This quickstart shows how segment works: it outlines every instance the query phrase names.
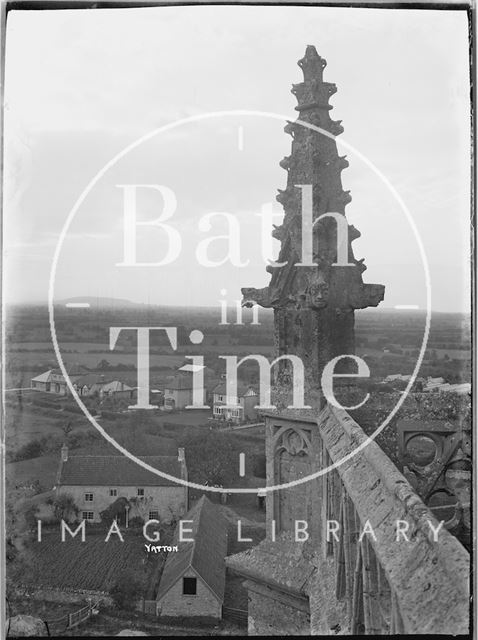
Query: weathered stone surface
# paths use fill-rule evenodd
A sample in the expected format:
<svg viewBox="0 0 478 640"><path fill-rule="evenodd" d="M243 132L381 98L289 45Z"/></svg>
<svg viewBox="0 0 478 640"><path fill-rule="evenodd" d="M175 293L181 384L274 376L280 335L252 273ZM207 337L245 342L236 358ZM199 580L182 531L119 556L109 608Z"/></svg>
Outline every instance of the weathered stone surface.
<svg viewBox="0 0 478 640"><path fill-rule="evenodd" d="M293 137L291 155L279 163L287 172L287 185L285 190L280 190L277 199L284 207L283 225L274 229L273 236L280 240L281 246L277 262L286 264L279 268L267 267L272 274L269 286L259 290L250 287L242 289L245 305L257 304L274 308L276 356L295 354L302 359L306 373L305 397L311 406L319 406L321 397L318 387L324 366L335 356L355 353L354 324L354 309L377 306L384 296L384 286L364 284L361 275L366 268L363 262L354 257L351 242L361 234L345 222L345 227L348 231L346 241L347 266L338 265L338 222L328 217L318 220L321 215L333 213L345 217L345 207L351 199L349 192L342 190L341 172L348 164L347 158L338 156L335 138L344 128L330 118L329 98L337 90L334 84L323 81L323 70L326 64L313 46L308 46L305 55L298 63L303 72L304 82L292 86L292 90L298 101L299 120L286 126L285 131ZM303 251L302 214L302 191L295 185L310 185L312 192L312 266L296 266L302 261ZM290 404L292 381L288 362L281 362L277 368L274 403L282 408ZM343 362L344 372L348 365Z"/></svg>
<svg viewBox="0 0 478 640"><path fill-rule="evenodd" d="M228 568L248 579L245 585L249 593L248 616L248 635L310 635L310 622L307 586L315 570L311 561L313 548L305 543L296 543L289 534L282 534L274 543L268 538L255 547L225 559Z"/></svg>
<svg viewBox="0 0 478 640"><path fill-rule="evenodd" d="M265 587L262 593L256 584L252 583L253 587L249 585L248 626L248 635L273 636L281 636L310 635L310 618L308 612L299 608L294 604L290 605L282 600L271 598Z"/></svg>
<svg viewBox="0 0 478 640"><path fill-rule="evenodd" d="M318 222L313 233L313 266L297 266L302 256L301 191L294 185L312 185L312 220L329 211L345 217L345 207L351 195L342 188L340 172L349 162L338 156L334 137L344 129L330 118L328 100L337 87L322 80L325 62L311 46L300 63L305 82L293 86L301 122L289 122L284 130L293 137L291 155L280 162L288 174L286 190L280 190L277 199L284 207L284 222L272 232L281 243L278 261L286 266L267 269L272 275L270 285L264 289L243 288L244 304L256 303L274 309L275 329L275 356L296 355L303 361L305 372L305 398L312 410L285 410L291 404L294 380L290 366L283 360L276 365L272 400L279 410L266 416L267 487L276 486L290 480L300 480L292 487L266 493L267 538L255 548L227 559L228 567L246 577L249 594L249 631L250 635L400 633L459 634L468 632L469 554L449 532L441 529L436 542L431 535L430 523L437 529L438 522L389 458L345 411L326 406L320 388L322 370L332 358L355 353L354 310L376 305L383 299L384 286L363 284L362 277L365 265L353 255L351 244L360 234L350 225L346 248L349 266L337 266L337 221L328 219ZM294 542L290 536L291 524L296 517L309 521L310 542ZM341 531L337 539L326 539L326 521L341 523ZM310 473L322 471L334 462L338 467L310 481L299 483ZM397 537L397 520L408 524L408 538ZM359 536L358 530L369 524L377 538ZM303 126L304 122L322 128L323 135ZM277 526L277 542L269 532L274 522ZM457 485L463 479L456 474L449 480ZM336 372L349 373L347 365Z"/></svg>
<svg viewBox="0 0 478 640"><path fill-rule="evenodd" d="M302 543L295 542L290 534L282 534L274 543L269 539L264 540L257 546L235 555L226 558L226 564L228 568L248 578L254 579L276 587L285 592L305 598L307 594L306 589L307 582L315 570L310 562L312 555L311 548Z"/></svg>
<svg viewBox="0 0 478 640"><path fill-rule="evenodd" d="M362 446L360 451L341 464L338 469L341 479L362 523L369 521L378 539L370 538L370 542L397 599L403 621L405 633L456 634L468 632L469 585L468 578L470 562L469 554L456 538L444 529L440 530L435 543L429 523L436 529L439 523L404 477L376 444L368 438L358 424L344 411L327 406L318 417L319 431L332 461L339 462ZM406 521L409 525L408 534L410 541L403 539L397 540L396 529L398 520Z"/></svg>

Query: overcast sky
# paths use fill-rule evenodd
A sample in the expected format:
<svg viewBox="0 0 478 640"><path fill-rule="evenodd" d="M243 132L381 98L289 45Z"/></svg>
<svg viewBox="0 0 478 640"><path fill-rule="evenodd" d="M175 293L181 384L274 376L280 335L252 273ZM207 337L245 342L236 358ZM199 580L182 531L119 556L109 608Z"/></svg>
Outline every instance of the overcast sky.
<svg viewBox="0 0 478 640"><path fill-rule="evenodd" d="M410 210L424 244L431 270L433 309L443 311L466 311L469 307L469 109L467 17L465 12L284 7L214 7L200 6L139 9L11 12L8 16L6 50L5 126L6 158L4 225L6 301L46 301L52 257L63 224L85 186L118 152L148 132L182 118L225 110L264 111L296 119L296 99L290 92L291 84L303 80L297 61L311 43L326 60L325 79L338 85L332 100L332 118L344 121L342 139L375 165L395 187ZM274 201L277 188L285 188L286 174L277 164L290 150L290 137L283 132L283 122L262 116L226 116L184 125L155 136L131 152L106 173L81 205L68 233L58 264L55 298L103 296L174 305L216 305L223 288L231 300L240 298L240 286L265 286L269 279L261 254L261 205ZM344 188L352 190L346 216L363 234L354 244L355 255L367 263L364 281L386 284L385 307L425 304L425 282L416 240L408 221L388 189L357 155L339 146L339 153L347 154L351 166L342 173ZM177 208L170 222L182 235L182 253L172 265L160 267L118 267L123 251L122 191L115 185L133 183L166 185L176 193ZM199 267L195 251L201 239L226 233L225 223L214 220L210 231L197 225L202 215L219 211L233 213L239 222L243 266ZM158 230L147 228L138 243L138 261L158 261L166 254L165 236ZM139 199L142 220L159 217L163 205L157 194L144 192ZM210 255L219 261L225 245L217 242Z"/></svg>

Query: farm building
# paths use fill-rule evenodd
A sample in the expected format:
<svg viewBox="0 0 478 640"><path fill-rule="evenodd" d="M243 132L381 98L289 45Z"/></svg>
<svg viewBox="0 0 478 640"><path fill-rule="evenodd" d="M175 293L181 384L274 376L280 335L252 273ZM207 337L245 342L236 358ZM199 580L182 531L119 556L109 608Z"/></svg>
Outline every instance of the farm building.
<svg viewBox="0 0 478 640"><path fill-rule="evenodd" d="M183 518L183 538L189 538L194 541L179 542L179 528L176 529L173 544L178 546L178 551L169 553L161 578L157 596L157 614L166 617L198 617L217 620L221 618L225 586L225 557L227 553L227 532L226 523L218 507L210 502L204 495Z"/></svg>
<svg viewBox="0 0 478 640"><path fill-rule="evenodd" d="M183 515L187 509L188 501L188 492L187 487L145 469L129 458L121 455L101 455L69 456L68 449L64 444L61 451L61 458L57 476L56 494L68 494L72 496L79 511L80 519L92 522L101 522L100 514L118 500L123 498L128 506L128 513L125 513L125 520L140 516L143 520L154 519L164 522L168 522ZM138 458L151 466L174 477L187 480L187 468L183 449L178 449L178 456L147 456Z"/></svg>
<svg viewBox="0 0 478 640"><path fill-rule="evenodd" d="M220 420L229 420L238 423L248 419L253 420L258 416L255 408L259 403L257 392L251 386L247 386L239 382L237 384L237 393L228 393L226 382L222 382L213 389L213 418Z"/></svg>

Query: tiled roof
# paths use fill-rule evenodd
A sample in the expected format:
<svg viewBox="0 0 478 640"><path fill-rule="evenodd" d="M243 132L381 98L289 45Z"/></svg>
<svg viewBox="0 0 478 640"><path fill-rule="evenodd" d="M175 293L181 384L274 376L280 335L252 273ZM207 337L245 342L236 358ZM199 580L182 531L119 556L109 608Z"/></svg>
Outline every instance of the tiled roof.
<svg viewBox="0 0 478 640"><path fill-rule="evenodd" d="M192 520L193 524L185 522L184 529L190 529L193 533L184 533L184 537L194 538L194 542L179 542L179 526L176 530L172 544L178 546L178 552L169 552L163 571L156 600L161 599L190 566L196 572L220 601L224 600L225 578L225 557L227 553L227 532L226 523L218 507L209 501L206 496L202 496L190 510L187 515L183 516L182 520Z"/></svg>
<svg viewBox="0 0 478 640"><path fill-rule="evenodd" d="M181 485L147 470L123 455L109 455L90 456L69 456L67 461L62 463L60 471L59 485L102 486L181 486ZM161 471L177 478L181 478L181 466L176 456L140 456L140 460Z"/></svg>

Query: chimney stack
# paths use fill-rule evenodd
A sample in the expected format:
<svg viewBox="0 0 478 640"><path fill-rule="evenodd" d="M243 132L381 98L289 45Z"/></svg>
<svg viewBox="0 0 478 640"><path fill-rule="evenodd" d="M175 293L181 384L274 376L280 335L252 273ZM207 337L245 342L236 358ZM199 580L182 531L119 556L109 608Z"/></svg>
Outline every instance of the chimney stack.
<svg viewBox="0 0 478 640"><path fill-rule="evenodd" d="M185 462L185 452L184 448L178 448L178 461L182 464L186 463Z"/></svg>
<svg viewBox="0 0 478 640"><path fill-rule="evenodd" d="M67 462L68 458L68 448L66 444L63 444L62 448L61 449L61 458L62 462Z"/></svg>

